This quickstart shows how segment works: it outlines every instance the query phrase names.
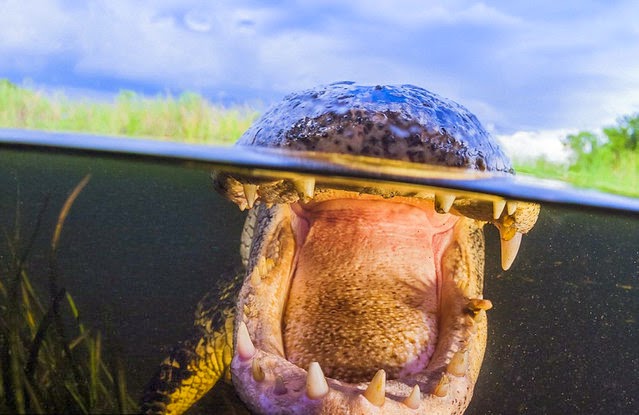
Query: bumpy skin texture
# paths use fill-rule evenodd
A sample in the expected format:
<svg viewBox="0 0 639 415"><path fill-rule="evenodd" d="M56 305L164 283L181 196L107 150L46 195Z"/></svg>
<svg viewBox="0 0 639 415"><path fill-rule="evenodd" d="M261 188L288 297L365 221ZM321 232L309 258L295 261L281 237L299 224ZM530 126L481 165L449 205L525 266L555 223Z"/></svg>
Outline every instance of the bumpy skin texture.
<svg viewBox="0 0 639 415"><path fill-rule="evenodd" d="M492 200L457 198L450 207L450 214L458 217L440 250L438 340L427 367L411 373L395 372L386 384L385 400L382 406L373 405L363 394L368 384L364 379L380 367L370 367L363 373L350 374L352 382L328 378L329 392L320 399L310 398L305 388L307 370L287 360L282 331L295 325L283 320L301 315L308 321L333 320L320 314L306 315L305 290L296 290L297 302L303 305L285 312L289 293L302 237L299 228L299 219L293 206L352 198L370 201L385 201L419 207L434 212L439 203L434 195L386 193L387 189L370 187L359 189L336 190L316 184L312 198L296 178L265 180L219 171L214 178L216 189L243 209L258 204L250 211L241 240L241 253L246 272L239 294L237 280L229 285L234 300L234 325L228 313L228 294L220 303L200 305L193 338L177 347L165 361L146 392L142 409L147 413L181 413L228 373L231 350L235 350L230 368L236 392L251 410L256 413L349 414L387 413L392 414L461 414L469 403L483 358L487 333L486 306L482 299L484 258L483 225L490 221L498 227L503 241L517 240L534 225L539 209L538 205L520 202L496 215ZM342 82L290 95L263 116L238 141L238 145L366 156L483 171L513 173L509 160L472 114L457 104L415 86L363 86ZM238 332L241 325L245 326L256 349L255 355L240 357L238 350ZM410 409L404 401L416 385L421 389L419 409ZM318 332L301 341L304 350L320 345L325 339ZM393 344L362 338L371 348L393 348ZM368 292L370 300L387 295L383 286ZM321 283L316 294L309 294L308 304L323 297ZM304 365L317 358L307 355L302 358ZM331 330L352 331L349 324ZM288 333L289 344L295 343L295 334ZM359 287L367 289L364 273ZM328 277L323 284L332 284Z"/></svg>
<svg viewBox="0 0 639 415"><path fill-rule="evenodd" d="M142 399L141 412L147 414L179 414L185 412L222 378L230 379L229 368L232 356L233 308L241 282L240 273L232 275L228 274L229 279L216 290L212 290L200 301L195 312L195 317L190 338L174 347L167 358L162 362L156 373L146 387Z"/></svg>
<svg viewBox="0 0 639 415"><path fill-rule="evenodd" d="M483 171L513 172L510 162L491 136L484 130L475 116L462 106L421 88L410 85L394 86L362 86L349 82L342 82L289 95L257 121L238 141L238 145L285 148L294 150L315 151L370 156L443 166L468 168Z"/></svg>

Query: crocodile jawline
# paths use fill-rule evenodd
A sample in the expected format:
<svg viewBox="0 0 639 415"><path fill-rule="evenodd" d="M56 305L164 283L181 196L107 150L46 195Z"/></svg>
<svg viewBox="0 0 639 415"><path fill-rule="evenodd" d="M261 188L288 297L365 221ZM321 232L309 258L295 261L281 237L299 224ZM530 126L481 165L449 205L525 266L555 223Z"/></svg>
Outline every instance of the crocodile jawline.
<svg viewBox="0 0 639 415"><path fill-rule="evenodd" d="M484 352L486 337L486 311L491 303L481 297L483 250L482 224L470 218L435 213L432 201L404 203L405 199L384 201L369 195L348 195L347 199L331 199L308 204L276 205L270 208L259 207L255 220L260 224L251 249L249 271L240 295L236 320L236 353L232 363L233 380L240 395L253 411L263 413L331 413L331 408L349 408L352 413L367 413L379 406L388 413L403 413L408 409L420 408L430 413L463 411L470 400ZM340 273L329 264L320 282L300 269L328 263L306 263L306 257L317 258L318 252L305 252L316 238L327 236L317 230L322 222L310 213L338 211L339 215L331 215L331 225L340 227L342 237L350 224L356 234L372 221L336 220L344 211L343 204L348 204L363 217L362 208L386 213L393 205L409 226L408 213L432 222L426 230L438 226L444 231L437 233L438 242L430 243L432 269L436 272L433 297L435 301L435 335L397 365L389 364L388 358L407 348L382 339L392 321L393 315L381 316L388 322L376 336L366 336L355 330L352 336L344 336L351 326L339 323L339 319L350 318L350 324L365 325L371 321L343 310L357 308L352 304L343 304L348 295L335 296L349 287L343 280L341 286L333 287L330 277ZM366 286L367 273L357 285L358 290L366 290L373 309L381 302L392 303L394 294L382 295L384 290ZM359 348L344 350L339 341L335 344L336 334L344 345L351 345L359 339ZM405 344L413 334L398 328L397 332ZM376 351L382 351L383 358L375 363ZM402 261L397 253L392 260L391 265ZM343 277L361 275L361 272L344 273ZM314 292L305 297L301 295L310 287ZM397 281L389 279L389 287L397 285ZM295 280L297 274L302 275L303 282ZM325 368L328 377L324 377L320 368ZM416 235L423 230L415 226ZM338 249L348 246L342 242ZM303 319L306 310L309 318ZM317 318L324 311L324 318ZM383 245L388 246L388 237Z"/></svg>

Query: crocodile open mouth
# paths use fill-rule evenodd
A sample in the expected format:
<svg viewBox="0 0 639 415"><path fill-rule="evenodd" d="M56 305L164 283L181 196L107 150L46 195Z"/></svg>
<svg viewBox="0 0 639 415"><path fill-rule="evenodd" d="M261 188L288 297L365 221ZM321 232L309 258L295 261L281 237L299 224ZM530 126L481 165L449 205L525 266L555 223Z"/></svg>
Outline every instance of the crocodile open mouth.
<svg viewBox="0 0 639 415"><path fill-rule="evenodd" d="M245 228L251 246L245 246L248 270L238 301L232 376L237 392L253 411L260 413L337 413L339 408L348 408L350 413L369 413L380 410L386 413L440 413L461 413L469 403L482 360L486 341L486 311L493 305L482 297L484 259L483 226L486 220L496 221L494 212L462 201L444 206L440 195L420 198L400 196L388 197L344 190L322 189L288 203L271 204L267 185L263 194L251 192L260 188L225 186L228 197L253 205L261 195L262 203L252 210ZM521 234L518 229L502 247L502 254L510 265L517 251ZM502 232L504 218L516 218L516 208L509 212L502 206L497 224Z"/></svg>
<svg viewBox="0 0 639 415"><path fill-rule="evenodd" d="M292 224L296 245L291 284L282 321L285 358L301 367L308 367L312 361L318 361L327 376L352 383L370 380L382 368L389 380L421 372L431 359L439 336L439 311L441 306L442 260L453 239L454 227L459 218L449 214L436 214L431 204L429 209L388 201L357 199L335 199L316 203L290 205L294 213Z"/></svg>

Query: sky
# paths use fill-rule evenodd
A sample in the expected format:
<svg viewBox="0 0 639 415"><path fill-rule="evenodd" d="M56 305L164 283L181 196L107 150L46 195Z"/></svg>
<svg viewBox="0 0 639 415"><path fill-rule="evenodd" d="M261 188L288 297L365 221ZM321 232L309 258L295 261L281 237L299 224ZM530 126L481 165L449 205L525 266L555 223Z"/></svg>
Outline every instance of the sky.
<svg viewBox="0 0 639 415"><path fill-rule="evenodd" d="M565 157L559 138L579 130L595 130L614 123L619 116L639 112L639 3L635 0L608 1L574 0L501 1L361 0L294 1L220 0L215 1L153 0L0 0L0 76L22 85L55 90L62 89L73 95L109 96L124 88L152 95L193 90L220 104L255 103L267 106L293 91L341 80L350 80L365 84L415 84L458 102L476 114L485 127L502 141L507 149L522 155L544 155L553 160Z"/></svg>

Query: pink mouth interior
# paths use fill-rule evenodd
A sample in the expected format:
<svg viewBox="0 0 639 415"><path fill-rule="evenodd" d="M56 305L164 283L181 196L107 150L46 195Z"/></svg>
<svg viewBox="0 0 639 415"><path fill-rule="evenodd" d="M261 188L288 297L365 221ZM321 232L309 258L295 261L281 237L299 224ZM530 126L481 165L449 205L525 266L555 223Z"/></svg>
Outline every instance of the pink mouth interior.
<svg viewBox="0 0 639 415"><path fill-rule="evenodd" d="M292 205L295 216L293 221L297 250L293 276L283 319L283 337L286 359L301 367L307 367L313 361L318 361L327 376L350 382L367 381L382 367L391 379L421 372L427 365L437 344L440 305L441 259L453 236L453 229L458 217L435 212L431 205L426 208L380 200L338 199L304 205Z"/></svg>

